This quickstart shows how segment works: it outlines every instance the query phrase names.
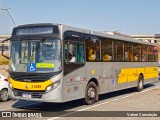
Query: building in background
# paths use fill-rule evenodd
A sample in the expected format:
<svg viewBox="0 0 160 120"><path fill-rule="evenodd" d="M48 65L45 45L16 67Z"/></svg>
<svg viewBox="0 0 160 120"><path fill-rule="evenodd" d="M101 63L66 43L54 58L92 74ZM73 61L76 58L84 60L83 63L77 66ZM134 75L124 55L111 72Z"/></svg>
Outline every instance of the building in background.
<svg viewBox="0 0 160 120"><path fill-rule="evenodd" d="M158 43L159 45L160 41L160 34L158 37L157 34L142 34L140 35L131 35L131 37L135 38L133 39L143 40L147 42L156 43ZM157 36L157 37L156 38L156 36Z"/></svg>
<svg viewBox="0 0 160 120"><path fill-rule="evenodd" d="M160 47L160 34L143 34L133 35L129 35L121 33L121 31L113 31L111 32L105 31L102 33L105 33L115 35L121 36L125 37L132 38L143 41L154 43L158 43Z"/></svg>
<svg viewBox="0 0 160 120"><path fill-rule="evenodd" d="M0 34L0 42L10 37L11 37L11 35L5 34Z"/></svg>
<svg viewBox="0 0 160 120"><path fill-rule="evenodd" d="M0 34L0 43L4 40L10 37L11 37L11 35L5 34ZM7 52L10 46L10 44L11 43L7 42L3 44L5 45L4 46L5 50L7 50ZM0 44L0 54L1 52L1 48L2 44Z"/></svg>

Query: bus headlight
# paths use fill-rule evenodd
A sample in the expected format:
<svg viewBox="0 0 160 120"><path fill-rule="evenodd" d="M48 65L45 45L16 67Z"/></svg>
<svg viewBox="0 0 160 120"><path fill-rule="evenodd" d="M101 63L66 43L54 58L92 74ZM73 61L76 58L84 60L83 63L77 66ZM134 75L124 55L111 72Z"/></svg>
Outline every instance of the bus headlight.
<svg viewBox="0 0 160 120"><path fill-rule="evenodd" d="M58 87L60 83L60 80L59 80L54 83L48 86L47 85L46 92L49 92Z"/></svg>

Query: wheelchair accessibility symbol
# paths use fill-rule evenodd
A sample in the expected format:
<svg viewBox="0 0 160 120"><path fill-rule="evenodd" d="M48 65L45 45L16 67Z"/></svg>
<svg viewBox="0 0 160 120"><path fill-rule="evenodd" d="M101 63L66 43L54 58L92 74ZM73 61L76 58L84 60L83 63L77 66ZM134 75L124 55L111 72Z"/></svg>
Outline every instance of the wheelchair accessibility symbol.
<svg viewBox="0 0 160 120"><path fill-rule="evenodd" d="M29 68L29 72L36 72L36 64L34 63L30 63L29 66L28 70Z"/></svg>

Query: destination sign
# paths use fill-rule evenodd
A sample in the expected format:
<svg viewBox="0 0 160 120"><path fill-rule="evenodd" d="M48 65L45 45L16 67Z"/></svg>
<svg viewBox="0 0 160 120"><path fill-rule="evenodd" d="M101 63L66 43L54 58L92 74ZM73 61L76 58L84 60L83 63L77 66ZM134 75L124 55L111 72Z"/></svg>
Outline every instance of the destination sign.
<svg viewBox="0 0 160 120"><path fill-rule="evenodd" d="M16 30L16 35L28 35L41 34L53 34L54 30L53 32L54 28L52 27L27 27L25 28L20 28Z"/></svg>

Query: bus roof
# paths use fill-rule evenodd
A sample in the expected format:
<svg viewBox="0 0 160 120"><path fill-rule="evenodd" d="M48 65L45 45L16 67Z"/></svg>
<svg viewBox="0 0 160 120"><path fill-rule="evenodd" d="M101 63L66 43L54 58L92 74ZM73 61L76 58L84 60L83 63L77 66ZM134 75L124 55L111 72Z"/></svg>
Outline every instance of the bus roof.
<svg viewBox="0 0 160 120"><path fill-rule="evenodd" d="M132 38L122 36L118 35L114 35L110 34L97 31L84 29L83 28L79 28L66 25L63 25L64 31L69 30L71 31L75 31L85 33L93 35L102 36L100 37L105 37L109 38L114 39L125 41L137 43L145 44L149 45L153 45L158 46L156 43L152 43L141 40L139 40Z"/></svg>
<svg viewBox="0 0 160 120"><path fill-rule="evenodd" d="M32 27L36 27L49 26L54 26L56 25L61 26L63 27L63 31L74 31L88 34L95 35L103 37L105 37L113 39L121 40L131 42L145 44L149 45L153 45L157 46L157 45L156 43L152 43L141 40L139 40L132 38L122 36L116 35L114 35L110 34L97 31L86 29L75 27L62 24L45 23L44 23L38 23L34 24L30 24L20 25L14 28Z"/></svg>

